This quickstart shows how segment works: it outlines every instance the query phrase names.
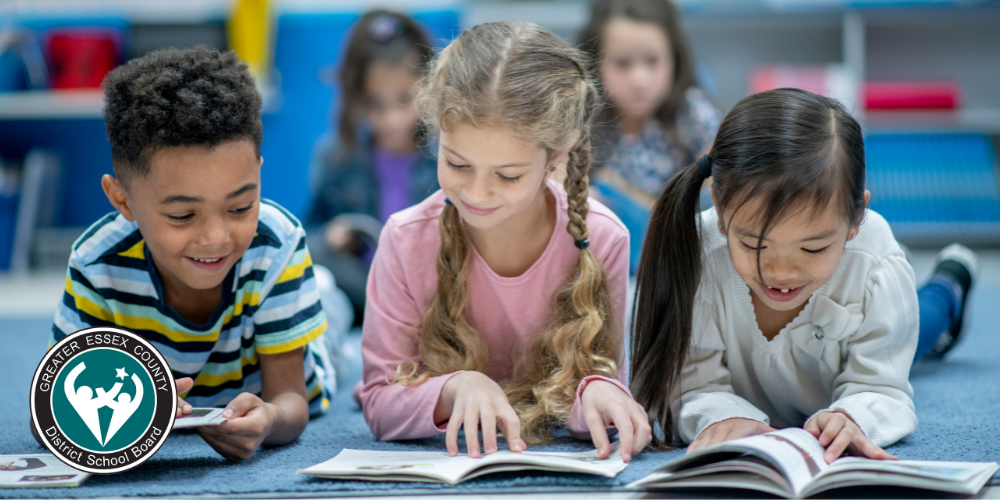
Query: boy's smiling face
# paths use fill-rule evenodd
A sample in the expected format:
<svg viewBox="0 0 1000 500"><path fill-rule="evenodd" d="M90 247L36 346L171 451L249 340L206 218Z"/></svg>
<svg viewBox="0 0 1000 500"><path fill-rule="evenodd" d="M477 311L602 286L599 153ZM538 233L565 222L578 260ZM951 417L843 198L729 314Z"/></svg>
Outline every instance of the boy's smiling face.
<svg viewBox="0 0 1000 500"><path fill-rule="evenodd" d="M199 146L179 146L162 148L151 156L149 173L131 179L126 191L114 177L107 175L101 181L110 201L126 219L137 222L165 287L172 293L195 294L220 287L227 274L248 248L257 229L260 197L260 169L262 163L251 140L234 140L209 149Z"/></svg>

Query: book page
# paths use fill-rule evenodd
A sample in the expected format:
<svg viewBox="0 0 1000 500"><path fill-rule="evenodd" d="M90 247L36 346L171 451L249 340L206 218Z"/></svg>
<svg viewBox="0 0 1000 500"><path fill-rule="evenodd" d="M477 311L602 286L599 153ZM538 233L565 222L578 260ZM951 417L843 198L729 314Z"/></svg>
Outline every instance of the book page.
<svg viewBox="0 0 1000 500"><path fill-rule="evenodd" d="M828 466L823 458L825 450L813 436L803 429L797 428L788 428L760 435L728 441L707 447L674 460L656 469L656 473L672 473L665 477L660 475L655 483L642 479L629 486L662 486L675 474L695 469L708 468L723 460L735 460L746 454L758 457L770 464L787 479L787 485L791 487L790 495L796 496L807 487L812 480L823 472Z"/></svg>
<svg viewBox="0 0 1000 500"><path fill-rule="evenodd" d="M532 469L593 474L608 477L616 477L627 465L621 457L618 442L613 442L608 458L599 459L597 449L585 452L540 452L528 451L517 453L502 451L483 457L481 467L497 464L512 465L525 465L531 467L520 467L520 469ZM505 470L517 470L506 467Z"/></svg>
<svg viewBox="0 0 1000 500"><path fill-rule="evenodd" d="M830 489L853 485L867 485L902 486L968 494L975 494L989 480L999 467L995 463L925 461L882 461L856 457L846 457L835 461L810 487L806 493L811 494Z"/></svg>
<svg viewBox="0 0 1000 500"><path fill-rule="evenodd" d="M0 455L0 488L37 487L73 487L78 486L90 477L89 473L79 471L65 464L50 453L37 454Z"/></svg>
<svg viewBox="0 0 1000 500"><path fill-rule="evenodd" d="M393 480L420 480L405 477L423 477L450 484L457 484L465 474L473 470L480 461L464 455L449 457L447 452L401 452L369 451L345 449L334 458L297 472L299 474L333 478L346 477L356 479L369 478L375 480L380 476L394 476Z"/></svg>
<svg viewBox="0 0 1000 500"><path fill-rule="evenodd" d="M892 472L898 474L917 476L937 480L962 482L973 478L990 464L982 463L931 461L893 460L886 461L855 457L844 457L834 462L822 475L825 476L850 471Z"/></svg>
<svg viewBox="0 0 1000 500"><path fill-rule="evenodd" d="M615 446L607 459L598 459L596 450L574 453L548 452L530 452L516 453L504 450L475 460L463 454L450 458L446 452L399 452L344 450L334 458L297 472L301 474L329 478L383 480L434 480L451 484L456 484L466 479L494 472L521 470L541 470L584 473L614 477L626 466Z"/></svg>
<svg viewBox="0 0 1000 500"><path fill-rule="evenodd" d="M190 414L184 415L175 419L173 429L187 428L221 424L226 419L222 417L223 408L194 408Z"/></svg>

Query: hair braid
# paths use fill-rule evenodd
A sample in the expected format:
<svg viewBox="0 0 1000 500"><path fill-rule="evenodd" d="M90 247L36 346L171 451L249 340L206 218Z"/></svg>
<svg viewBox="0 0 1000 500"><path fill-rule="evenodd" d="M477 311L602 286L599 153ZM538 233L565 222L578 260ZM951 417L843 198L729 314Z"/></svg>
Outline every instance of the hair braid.
<svg viewBox="0 0 1000 500"><path fill-rule="evenodd" d="M445 204L439 219L441 242L437 260L438 290L423 319L420 334L420 356L423 369L415 362L406 367L397 367L397 380L404 385L417 384L432 376L437 376L459 370L485 371L488 359L488 349L483 339L468 323L464 313L469 297L467 282L471 253L470 245L457 209L452 204Z"/></svg>

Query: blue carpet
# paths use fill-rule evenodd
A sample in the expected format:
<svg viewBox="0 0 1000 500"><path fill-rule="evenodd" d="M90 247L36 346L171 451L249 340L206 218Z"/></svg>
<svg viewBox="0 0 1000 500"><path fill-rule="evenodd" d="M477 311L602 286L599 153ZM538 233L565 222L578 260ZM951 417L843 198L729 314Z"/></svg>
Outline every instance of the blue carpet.
<svg viewBox="0 0 1000 500"><path fill-rule="evenodd" d="M282 494L293 496L318 496L446 492L545 492L618 489L681 452L643 453L615 480L582 475L547 473L503 473L468 481L456 487L414 483L391 483L323 480L294 475L295 471L333 457L343 448L390 450L444 450L443 438L385 443L374 440L348 390L343 390L336 396L331 413L312 421L299 440L287 446L260 450L252 459L235 465L221 458L195 434L174 434L153 459L130 471L112 476L95 476L76 489L0 490L0 498L51 497L93 498L98 497ZM1000 288L976 290L973 295L965 340L942 362L919 362L913 369L912 380L920 426L916 434L888 449L904 459L980 461L1000 461L1000 341L996 325L1000 323ZM1 454L43 452L30 435L27 401L31 376L45 348L50 317L14 319L0 318L0 364L5 381L0 386L0 450ZM584 451L588 446L564 437L549 450Z"/></svg>

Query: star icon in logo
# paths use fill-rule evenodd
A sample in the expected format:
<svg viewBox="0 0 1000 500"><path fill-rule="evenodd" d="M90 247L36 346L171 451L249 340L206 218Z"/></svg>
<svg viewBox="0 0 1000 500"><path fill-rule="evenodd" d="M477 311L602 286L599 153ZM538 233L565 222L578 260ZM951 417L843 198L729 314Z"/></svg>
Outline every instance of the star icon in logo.
<svg viewBox="0 0 1000 500"><path fill-rule="evenodd" d="M119 368L117 369L116 370L116 378L123 379L129 375L126 373L124 368Z"/></svg>

